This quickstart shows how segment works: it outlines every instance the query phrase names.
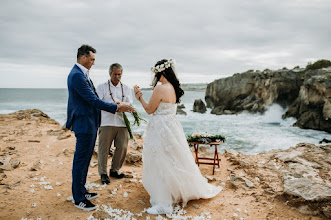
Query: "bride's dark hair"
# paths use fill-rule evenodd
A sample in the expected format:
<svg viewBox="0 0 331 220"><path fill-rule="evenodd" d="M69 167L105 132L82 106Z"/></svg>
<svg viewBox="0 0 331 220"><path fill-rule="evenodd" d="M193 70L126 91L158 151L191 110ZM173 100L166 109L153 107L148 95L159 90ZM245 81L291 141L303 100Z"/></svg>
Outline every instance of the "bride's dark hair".
<svg viewBox="0 0 331 220"><path fill-rule="evenodd" d="M168 68L167 68L161 72L159 72L155 73L155 77L152 83L152 86L154 89L160 79L162 74L171 84L172 84L175 90L176 96L176 103L180 103L180 97L184 95L184 91L182 90L181 85L178 80L174 71L171 66ZM168 61L167 59L162 59L155 64L155 67L164 63Z"/></svg>

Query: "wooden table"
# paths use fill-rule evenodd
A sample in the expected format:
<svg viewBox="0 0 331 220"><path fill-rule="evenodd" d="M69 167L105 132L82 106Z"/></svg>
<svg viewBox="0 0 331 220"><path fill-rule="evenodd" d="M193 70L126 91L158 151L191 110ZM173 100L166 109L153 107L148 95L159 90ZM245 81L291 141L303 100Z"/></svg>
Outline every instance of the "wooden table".
<svg viewBox="0 0 331 220"><path fill-rule="evenodd" d="M198 166L201 164L213 165L213 174L214 176L215 165L217 165L219 169L220 166L219 161L222 159L219 159L217 147L223 142L221 141L218 142L203 143L199 142L188 142L188 143L193 145L194 147L196 158L196 162ZM215 151L214 152L214 156L213 158L203 157L199 157L199 146L200 144L207 145L211 146L210 147L214 146ZM201 162L198 160L212 160L212 162Z"/></svg>

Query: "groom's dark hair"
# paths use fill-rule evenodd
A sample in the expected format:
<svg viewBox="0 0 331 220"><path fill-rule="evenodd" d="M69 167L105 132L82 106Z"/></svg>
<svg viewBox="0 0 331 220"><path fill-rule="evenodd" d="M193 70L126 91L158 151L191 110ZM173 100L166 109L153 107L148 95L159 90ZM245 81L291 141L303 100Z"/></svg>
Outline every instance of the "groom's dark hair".
<svg viewBox="0 0 331 220"><path fill-rule="evenodd" d="M92 46L85 44L83 44L79 49L78 47L77 58L78 59L83 56L85 55L88 56L90 55L90 51L94 53L96 53L96 48L95 50Z"/></svg>

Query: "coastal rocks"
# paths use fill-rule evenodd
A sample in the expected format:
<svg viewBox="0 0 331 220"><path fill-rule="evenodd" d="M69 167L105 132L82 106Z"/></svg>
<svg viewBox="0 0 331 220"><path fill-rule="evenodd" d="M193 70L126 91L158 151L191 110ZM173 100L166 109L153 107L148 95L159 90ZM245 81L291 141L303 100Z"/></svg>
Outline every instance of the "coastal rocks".
<svg viewBox="0 0 331 220"><path fill-rule="evenodd" d="M320 146L316 146L312 144L301 143L294 147L292 147L287 150L274 150L261 153L257 155L245 155L239 152L232 150L226 150L224 155L232 164L236 166L231 173L229 179L232 184L236 187L241 187L252 186L257 184L267 193L277 198L283 199L288 201L288 205L295 207L300 213L330 217L331 215L330 209L331 197L331 176L330 172L331 168L330 160L331 156L331 145ZM245 178L240 175L233 174L235 171L240 172L245 172ZM254 179L250 183L244 180Z"/></svg>
<svg viewBox="0 0 331 220"><path fill-rule="evenodd" d="M53 119L52 119L46 114L40 110L38 109L29 109L25 110L22 110L8 114L10 116L19 120L32 120L38 122L45 122L47 121L49 123L58 125L60 124Z"/></svg>
<svg viewBox="0 0 331 220"><path fill-rule="evenodd" d="M59 140L63 140L68 138L71 137L71 134L63 134L65 135L61 135L56 138Z"/></svg>
<svg viewBox="0 0 331 220"><path fill-rule="evenodd" d="M235 114L244 112L257 113L262 113L266 111L267 107L275 103L285 108L290 107L282 118L293 117L298 120L293 125L302 128L309 129L322 130L331 133L331 124L329 120L331 117L331 67L316 69L311 70L298 68L290 70L285 69L274 71L266 70L262 72L250 70L241 74L237 73L230 77L216 80L208 85L205 94L205 99L208 108L212 108L211 113L216 115L231 114Z"/></svg>
<svg viewBox="0 0 331 220"><path fill-rule="evenodd" d="M31 166L30 171L34 171L41 170L43 167L42 161L37 161Z"/></svg>
<svg viewBox="0 0 331 220"><path fill-rule="evenodd" d="M65 134L65 130L64 129L60 130L51 130L53 129L47 131L47 133L48 136L57 136L57 139L60 140L66 139L71 137L71 134Z"/></svg>
<svg viewBox="0 0 331 220"><path fill-rule="evenodd" d="M1 157L0 158L0 169L3 170L9 171L12 170L10 163L11 157L3 156Z"/></svg>
<svg viewBox="0 0 331 220"><path fill-rule="evenodd" d="M185 115L187 115L187 113L183 110L185 107L183 103L182 105L178 105L177 107L177 111L176 114Z"/></svg>
<svg viewBox="0 0 331 220"><path fill-rule="evenodd" d="M59 136L61 135L66 131L62 130L51 130L53 129L47 131L47 133L48 136Z"/></svg>
<svg viewBox="0 0 331 220"><path fill-rule="evenodd" d="M317 70L311 70L306 72L303 84L300 89L299 94L297 98L290 107L283 117L293 117L297 119L294 125L301 128L321 130L331 133L331 121L330 123L331 113L331 67Z"/></svg>
<svg viewBox="0 0 331 220"><path fill-rule="evenodd" d="M110 219L113 217L111 216L106 212L102 210L98 210L96 211L91 215L95 218L93 219L98 219L102 220L106 219Z"/></svg>
<svg viewBox="0 0 331 220"><path fill-rule="evenodd" d="M206 107L204 103L201 99L196 99L193 106L193 112L197 112L204 113L206 112Z"/></svg>
<svg viewBox="0 0 331 220"><path fill-rule="evenodd" d="M216 80L208 85L206 91L205 98L208 108L214 108L218 107L218 109L213 110L212 114L222 114L226 109L228 114L239 113L244 111L253 112L264 112L267 106L271 105L273 103L277 103L283 106L287 106L293 102L297 96L302 82L298 73L291 71L277 70L279 71L266 71L262 72L258 71L249 71L239 74L235 74L231 77Z"/></svg>
<svg viewBox="0 0 331 220"><path fill-rule="evenodd" d="M130 164L135 164L133 163L141 162L142 160L142 155L137 153L129 152L128 152L126 156L125 161Z"/></svg>
<svg viewBox="0 0 331 220"><path fill-rule="evenodd" d="M16 159L12 160L12 163L11 164L14 169L15 169L19 166L20 162L20 159Z"/></svg>
<svg viewBox="0 0 331 220"><path fill-rule="evenodd" d="M244 188L245 190L249 190L248 189L247 187L252 188L256 187L255 186L251 181L244 177L233 175L235 174L230 174L230 181L236 189L237 188L241 187Z"/></svg>

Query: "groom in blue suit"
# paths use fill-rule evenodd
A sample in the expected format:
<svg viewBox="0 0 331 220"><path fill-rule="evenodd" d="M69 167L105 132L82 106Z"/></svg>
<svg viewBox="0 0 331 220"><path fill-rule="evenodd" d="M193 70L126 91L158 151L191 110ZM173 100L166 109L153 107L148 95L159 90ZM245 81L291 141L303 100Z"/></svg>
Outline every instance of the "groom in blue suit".
<svg viewBox="0 0 331 220"><path fill-rule="evenodd" d="M98 128L100 124L101 112L100 110L104 110L112 113L119 112L132 112L135 110L131 106L125 103L120 103L116 104L106 102L98 98L98 97L93 84L89 77L89 71L94 63L96 50L92 47L88 45L83 45L78 49L77 56L77 62L72 69L68 76L67 84L69 93L67 111L67 119L66 128L73 130L76 137L76 147L73 161L72 176L72 192L75 203L75 207L88 211L96 209L96 206L89 201L98 197L98 193L91 193L86 190L85 185L89 165L93 152Z"/></svg>

